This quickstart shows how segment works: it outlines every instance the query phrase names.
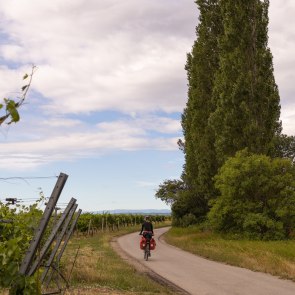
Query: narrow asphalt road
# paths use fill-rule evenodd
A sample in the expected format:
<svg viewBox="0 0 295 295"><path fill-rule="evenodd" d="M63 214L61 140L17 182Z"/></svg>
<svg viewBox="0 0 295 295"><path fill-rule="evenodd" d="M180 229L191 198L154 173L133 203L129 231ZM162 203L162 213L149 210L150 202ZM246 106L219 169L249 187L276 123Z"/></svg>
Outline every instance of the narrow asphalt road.
<svg viewBox="0 0 295 295"><path fill-rule="evenodd" d="M144 261L143 256L143 252L139 247L140 236L136 233L120 237L117 241L120 248L126 252L130 256L138 261L165 279L173 283L189 293L195 295L295 295L295 283L277 278L267 274L255 272L249 270L211 261L189 253L167 244L161 237L169 228L155 229L156 250L152 251L152 255L149 261Z"/></svg>

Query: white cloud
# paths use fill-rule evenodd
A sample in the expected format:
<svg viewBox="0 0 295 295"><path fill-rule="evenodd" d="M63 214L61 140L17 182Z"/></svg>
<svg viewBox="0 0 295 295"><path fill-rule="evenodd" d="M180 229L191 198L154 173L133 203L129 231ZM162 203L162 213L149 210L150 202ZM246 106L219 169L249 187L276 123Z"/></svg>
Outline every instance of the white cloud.
<svg viewBox="0 0 295 295"><path fill-rule="evenodd" d="M284 132L290 135L295 135L295 127L290 119L293 116L295 116L295 105L294 101L295 89L295 85L293 81L295 80L295 58L293 53L295 52L295 30L294 32L295 22L294 14L295 8L295 2L291 0L282 1L274 0L270 1L269 20L270 18L269 28L269 43L273 56L275 75L276 81L278 85L280 94L282 107L281 112L281 116L283 124L283 132Z"/></svg>
<svg viewBox="0 0 295 295"><path fill-rule="evenodd" d="M182 111L185 102L186 88L184 65L186 61L186 53L191 48L195 24L191 24L191 18L197 19L197 10L195 4L185 0L186 6L182 5L183 1L170 1L169 5L158 1L114 1L100 2L92 0L87 1L87 6L83 0L69 1L54 0L49 3L33 0L24 2L16 0L0 2L2 30L9 36L6 44L0 47L0 53L4 59L17 63L34 63L40 68L35 76L33 88L49 99L46 110L56 113L80 113L92 111L114 109L125 112L162 110L166 112Z"/></svg>
<svg viewBox="0 0 295 295"><path fill-rule="evenodd" d="M195 24L192 25L192 18L197 22L197 10L195 4L189 0L162 2L154 0L103 1L88 0L87 4L81 0L54 0L47 2L32 0L22 1L16 0L6 1L0 0L0 57L6 65L0 67L0 93L14 95L23 84L22 75L30 70L30 65L35 64L38 68L35 74L27 102L21 111L21 123L2 131L0 166L4 169L32 169L37 166L60 161L67 161L104 154L109 151L146 149L163 150L176 150L178 135L181 129L179 120L151 114L157 111L169 113L182 111L186 96L186 86L184 66L186 59L186 52L190 50L194 36ZM89 115L94 116L98 111L106 111L126 113L129 117L100 120L99 115L91 122L86 121Z"/></svg>
<svg viewBox="0 0 295 295"><path fill-rule="evenodd" d="M150 131L154 131L159 133L168 134L173 134L181 132L181 127L180 120L172 119L167 117L145 116L141 116L143 117L123 121L111 122L105 122L98 124L98 127L102 129L109 130L109 129L114 130L119 129L123 132L132 128L134 131L138 131L139 134L143 134L143 132Z"/></svg>
<svg viewBox="0 0 295 295"><path fill-rule="evenodd" d="M159 184L158 182L142 181L137 181L137 186L141 187L156 188L157 188Z"/></svg>
<svg viewBox="0 0 295 295"><path fill-rule="evenodd" d="M5 97L7 98L11 98L19 96L21 92L21 86L23 86L22 75L23 75L22 71L20 74L19 70L14 69L10 69L6 66L1 65L0 68L0 76L1 74L0 84L1 98Z"/></svg>
<svg viewBox="0 0 295 295"><path fill-rule="evenodd" d="M59 161L67 161L90 157L94 155L101 155L113 151L129 151L146 149L149 150L159 150L168 151L177 150L177 133L179 130L179 121L166 118L156 118L140 119L130 119L99 123L95 126L91 126L76 120L57 119L56 121L44 121L37 125L32 125L20 128L19 133L25 133L32 132L34 136L18 139L12 131L6 140L1 143L1 148L0 165L1 169L31 169L38 166ZM160 130L160 134L156 136L149 136L148 131Z"/></svg>

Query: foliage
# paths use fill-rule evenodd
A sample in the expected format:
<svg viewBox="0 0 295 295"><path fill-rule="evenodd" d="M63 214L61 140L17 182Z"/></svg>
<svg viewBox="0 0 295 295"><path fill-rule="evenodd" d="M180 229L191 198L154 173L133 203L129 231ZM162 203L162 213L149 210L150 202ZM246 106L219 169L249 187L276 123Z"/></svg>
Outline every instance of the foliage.
<svg viewBox="0 0 295 295"><path fill-rule="evenodd" d="M293 136L289 136L285 134L280 134L275 137L274 146L273 156L276 157L286 158L290 159L294 164L295 160L295 137Z"/></svg>
<svg viewBox="0 0 295 295"><path fill-rule="evenodd" d="M173 225L178 226L186 226L204 221L205 216L204 215L204 208L206 208L207 204L203 198L197 197L189 190L185 190L180 192L177 201L173 203L172 208L172 219ZM194 218L191 218L193 214Z"/></svg>
<svg viewBox="0 0 295 295"><path fill-rule="evenodd" d="M111 214L107 212L101 214L91 213L85 213L81 214L78 220L77 225L77 231L84 233L90 229L103 230L107 229L110 230L119 229L123 227L129 227L133 225L143 223L145 215L137 214ZM166 220L169 216L161 215L151 215L150 218L152 222L162 222Z"/></svg>
<svg viewBox="0 0 295 295"><path fill-rule="evenodd" d="M192 225L194 225L198 223L198 220L194 214L190 213L186 213L186 214L180 217L179 217L175 214L172 225L174 226L183 227L188 227Z"/></svg>
<svg viewBox="0 0 295 295"><path fill-rule="evenodd" d="M198 208L198 217L205 216L208 210L207 202L215 193L212 178L215 174L217 170L215 157L213 133L208 120L211 114L215 109L215 103L212 97L215 75L219 65L218 42L218 37L222 31L222 27L218 0L211 1L203 0L196 1L200 12L199 23L196 29L197 39L193 45L192 52L187 55L187 60L186 67L188 82L188 99L187 104L182 116L182 125L185 142L178 142L185 155L185 160L184 171L182 177L187 189L185 195L175 207L187 207L184 211L184 215L190 211L190 204L185 205L185 200L189 200L189 204L193 198L198 198L197 202L201 207ZM183 217L177 214L179 218Z"/></svg>
<svg viewBox="0 0 295 295"><path fill-rule="evenodd" d="M41 200L41 199L34 204L28 207L24 206L16 205L16 208L11 209L7 204L0 203L0 220L9 222L0 222L0 287L7 288L11 288L10 294L18 294L21 289L22 294L40 294L40 288L37 276L38 274L32 277L24 277L19 274L19 268L25 253L33 236L35 227L38 223L41 217L42 213L38 208L38 204Z"/></svg>
<svg viewBox="0 0 295 295"><path fill-rule="evenodd" d="M214 229L220 232L228 232L237 233L246 237L256 239L271 239L275 240L289 237L292 229L295 225L295 169L290 160L277 158L273 159L264 155L251 154L246 149L237 153L236 156L231 158L223 165L215 179L217 189L219 189L221 194L213 203L213 207L208 215L210 221Z"/></svg>
<svg viewBox="0 0 295 295"><path fill-rule="evenodd" d="M160 184L158 189L156 192L155 197L160 199L166 203L168 205L172 205L178 198L179 192L184 190L185 188L184 183L182 180L178 180L174 179L175 180L166 180L161 184Z"/></svg>
<svg viewBox="0 0 295 295"><path fill-rule="evenodd" d="M0 111L4 111L4 114L0 116L0 126L7 120L9 119L9 122L7 124L15 123L19 121L20 120L20 116L18 111L19 107L23 104L26 98L29 89L31 85L33 75L37 67L33 66L30 74L25 74L22 79L28 81L25 85L21 87L21 92L20 97L18 97L13 99L9 98L3 98L3 103L0 103Z"/></svg>
<svg viewBox="0 0 295 295"><path fill-rule="evenodd" d="M220 67L215 77L213 95L216 102L216 109L210 119L210 124L214 130L215 136L215 146L219 167L223 164L227 158L233 156L237 151L247 148L254 153L261 153L269 155L275 139L275 135L280 133L281 127L279 120L280 113L279 96L273 73L272 55L268 46L268 11L269 1L247 0L249 1L221 0L220 5L224 31L219 37Z"/></svg>
<svg viewBox="0 0 295 295"><path fill-rule="evenodd" d="M213 180L218 171L228 158L234 156L237 151L247 148L252 152L257 154L292 156L292 139L281 137L280 106L280 100L278 90L273 73L272 55L268 46L268 14L269 0L252 0L246 1L238 0L196 0L200 12L199 23L196 29L197 39L193 45L192 52L188 54L186 67L188 82L188 101L182 116L182 125L185 142L179 141L179 145L185 156L185 163L182 178L186 189L173 204L172 208L174 216L179 220L187 214L194 214L198 220L202 221L210 209L208 203L218 195Z"/></svg>

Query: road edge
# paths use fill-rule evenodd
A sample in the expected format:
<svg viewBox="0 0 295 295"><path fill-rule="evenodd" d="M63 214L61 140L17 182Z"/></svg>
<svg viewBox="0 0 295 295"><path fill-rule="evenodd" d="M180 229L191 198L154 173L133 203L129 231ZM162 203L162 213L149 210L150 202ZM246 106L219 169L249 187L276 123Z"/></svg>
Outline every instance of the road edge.
<svg viewBox="0 0 295 295"><path fill-rule="evenodd" d="M187 295L191 295L190 293L178 286L172 282L166 279L155 272L142 263L131 256L123 249L122 249L117 241L119 237L113 237L110 242L110 244L113 250L125 261L129 264L133 266L138 272L146 275L152 279L153 280L160 284L168 287L172 290L178 294ZM158 237L162 239L164 234L163 234Z"/></svg>

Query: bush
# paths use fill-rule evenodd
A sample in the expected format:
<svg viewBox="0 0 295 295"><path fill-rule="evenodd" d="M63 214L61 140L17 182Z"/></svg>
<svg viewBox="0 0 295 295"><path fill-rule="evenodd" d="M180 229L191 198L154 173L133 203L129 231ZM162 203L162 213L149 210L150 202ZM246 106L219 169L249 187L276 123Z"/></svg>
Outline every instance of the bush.
<svg viewBox="0 0 295 295"><path fill-rule="evenodd" d="M17 209L11 209L6 203L6 205L0 202L0 219L11 220L11 223L0 223L0 288L10 288L10 295L19 294L41 294L38 271L31 277L26 277L19 274L19 268L33 236L36 225L40 220L43 212L37 208L39 203L42 199L41 199L36 203L29 207L17 205Z"/></svg>
<svg viewBox="0 0 295 295"><path fill-rule="evenodd" d="M288 238L295 223L295 168L290 160L277 158L273 159L264 155L250 154L246 149L237 153L235 157L229 159L221 168L219 172L215 177L215 185L221 194L216 200L211 203L212 207L208 215L209 220L215 230L222 232L237 233L249 238L255 239L274 240Z"/></svg>
<svg viewBox="0 0 295 295"><path fill-rule="evenodd" d="M184 223L189 225L197 223L199 224L205 221L208 210L206 209L207 205L206 206L207 201L195 192L187 190L182 190L184 191L179 192L178 199L173 203L172 208L173 224L177 226L185 226ZM189 218L192 221L188 221Z"/></svg>
<svg viewBox="0 0 295 295"><path fill-rule="evenodd" d="M191 213L189 213L180 218L173 218L172 226L187 227L198 223L196 216Z"/></svg>

